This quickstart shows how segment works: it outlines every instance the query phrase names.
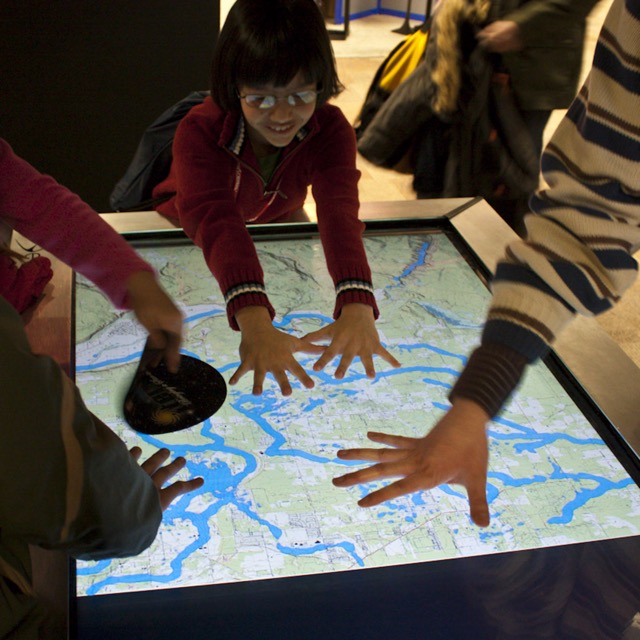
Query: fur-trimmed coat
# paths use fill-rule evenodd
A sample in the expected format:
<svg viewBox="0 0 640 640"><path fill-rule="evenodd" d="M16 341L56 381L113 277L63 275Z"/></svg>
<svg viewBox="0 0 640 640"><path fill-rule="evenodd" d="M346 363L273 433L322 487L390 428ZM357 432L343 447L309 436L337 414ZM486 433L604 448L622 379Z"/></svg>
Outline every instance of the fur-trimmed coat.
<svg viewBox="0 0 640 640"><path fill-rule="evenodd" d="M393 167L403 157L424 125L434 115L444 121L452 121L460 108L460 102L465 96L463 89L464 66L472 52L464 42L463 31L478 30L497 19L512 20L518 23L525 47L522 51L503 55L500 62L508 73L517 107L524 110L549 110L568 107L575 94L581 67L586 15L598 0L499 0L493 3L488 0L447 0L439 5L434 15L424 60L384 103L359 140L358 151L375 165Z"/></svg>

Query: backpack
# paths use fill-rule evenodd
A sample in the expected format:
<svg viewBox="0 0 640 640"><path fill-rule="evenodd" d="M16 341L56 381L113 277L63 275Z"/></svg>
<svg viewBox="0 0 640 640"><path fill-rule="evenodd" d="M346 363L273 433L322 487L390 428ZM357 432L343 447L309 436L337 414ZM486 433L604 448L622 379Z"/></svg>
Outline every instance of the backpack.
<svg viewBox="0 0 640 640"><path fill-rule="evenodd" d="M152 199L152 189L168 176L172 160L172 145L175 133L179 123L192 107L202 103L209 94L209 91L194 91L161 114L145 131L130 163L124 175L113 188L109 201L113 211L131 211L152 209L166 198Z"/></svg>
<svg viewBox="0 0 640 640"><path fill-rule="evenodd" d="M382 105L396 88L408 77L424 57L429 33L429 19L423 25L397 44L387 56L376 72L368 91L363 105L354 125L357 139L360 138Z"/></svg>

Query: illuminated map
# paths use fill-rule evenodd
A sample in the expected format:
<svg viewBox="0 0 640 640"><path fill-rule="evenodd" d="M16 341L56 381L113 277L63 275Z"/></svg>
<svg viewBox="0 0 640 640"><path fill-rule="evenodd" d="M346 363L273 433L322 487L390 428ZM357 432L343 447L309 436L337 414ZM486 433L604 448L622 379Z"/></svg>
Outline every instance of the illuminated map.
<svg viewBox="0 0 640 640"><path fill-rule="evenodd" d="M251 374L230 390L225 405L213 418L189 430L160 437L137 435L122 421L120 403L138 361L146 335L129 313L115 312L99 291L81 279L77 288L77 381L88 406L129 444L142 446L145 457L163 445L188 459L186 476L204 476L203 488L178 500L165 514L157 539L149 550L131 559L78 564L78 593L83 595L251 580L433 560L640 534L640 491L543 364L531 368L521 388L490 429L491 454L488 492L492 521L486 530L471 524L465 492L449 486L400 498L368 510L355 504L372 486L337 489L330 479L360 465L335 458L339 448L367 445L366 432L371 429L416 436L424 435L447 408L447 393L478 338L490 294L444 233L366 237L381 316L377 325L383 343L403 364L395 370L379 359L375 382L367 379L358 361L342 381L332 376L335 363L319 374L310 369L316 357L297 355L317 385L308 391L292 379L293 395L284 399L273 379L266 382L263 396L251 396ZM163 285L180 304L186 316L187 334L184 352L213 364L227 380L238 365L239 334L229 329L221 294L198 249L186 244L142 249L141 253L160 273ZM257 242L269 294L278 314L275 321L281 329L301 336L332 321L333 291L319 240Z"/></svg>

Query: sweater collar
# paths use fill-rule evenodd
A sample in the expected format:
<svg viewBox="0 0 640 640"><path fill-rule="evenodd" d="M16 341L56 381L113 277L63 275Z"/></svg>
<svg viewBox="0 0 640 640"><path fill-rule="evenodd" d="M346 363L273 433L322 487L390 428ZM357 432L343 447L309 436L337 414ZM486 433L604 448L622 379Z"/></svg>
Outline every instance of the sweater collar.
<svg viewBox="0 0 640 640"><path fill-rule="evenodd" d="M225 117L219 143L226 148L237 157L241 156L247 137L247 126L245 121L239 112L228 112ZM292 149L299 144L308 136L316 130L318 126L315 112L308 123L297 132L292 142L285 148L284 152L287 153Z"/></svg>

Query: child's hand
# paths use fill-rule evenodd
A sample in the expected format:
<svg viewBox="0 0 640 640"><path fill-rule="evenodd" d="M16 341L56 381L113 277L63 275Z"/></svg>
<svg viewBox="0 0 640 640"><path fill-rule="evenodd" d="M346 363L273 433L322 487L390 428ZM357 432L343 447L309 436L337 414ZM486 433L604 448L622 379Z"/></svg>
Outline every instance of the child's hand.
<svg viewBox="0 0 640 640"><path fill-rule="evenodd" d="M258 395L262 394L264 378L268 372L272 373L284 396L289 396L292 392L287 373L294 375L307 389L315 386L313 381L293 356L294 352L321 353L326 349L280 331L273 326L267 308L258 306L250 306L242 309L235 314L242 333L240 352L241 364L229 380L230 385L236 384L242 376L252 370L254 371L253 394Z"/></svg>
<svg viewBox="0 0 640 640"><path fill-rule="evenodd" d="M163 355L168 369L173 372L178 371L180 359L180 346L182 341L183 321L183 316L181 312L159 284L152 273L145 271L139 271L132 275L127 282L127 291L129 303L138 320L149 333L150 343L152 347L163 351Z"/></svg>
<svg viewBox="0 0 640 640"><path fill-rule="evenodd" d="M164 485L174 477L185 466L186 462L184 458L178 457L165 465L170 456L170 451L164 448L157 451L143 463L139 462L142 451L137 445L130 450L132 456L141 467L151 478L158 491L162 511L166 510L173 501L180 496L204 486L204 479L200 477L193 478L187 481L176 481L165 487Z"/></svg>
<svg viewBox="0 0 640 640"><path fill-rule="evenodd" d="M401 366L399 361L394 357L381 345L375 325L373 310L370 306L358 303L352 303L344 306L338 319L333 323L317 331L307 334L302 340L315 342L327 339L331 341L324 353L313 366L314 371L320 371L336 356L342 355L339 365L335 372L335 377L339 379L343 378L355 357L359 356L368 378L375 378L375 368L373 362L373 354L381 357L394 367Z"/></svg>

